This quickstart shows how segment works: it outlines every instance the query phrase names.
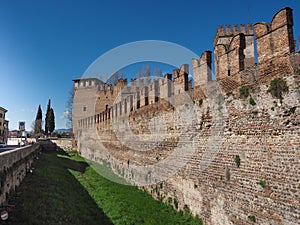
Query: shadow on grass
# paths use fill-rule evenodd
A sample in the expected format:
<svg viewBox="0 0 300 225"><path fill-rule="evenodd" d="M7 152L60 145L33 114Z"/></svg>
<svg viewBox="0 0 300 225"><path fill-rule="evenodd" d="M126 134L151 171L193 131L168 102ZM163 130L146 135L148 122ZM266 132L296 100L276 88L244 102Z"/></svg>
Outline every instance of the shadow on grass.
<svg viewBox="0 0 300 225"><path fill-rule="evenodd" d="M64 151L58 154L56 152L43 152L38 160L33 163L34 170L32 174L28 174L14 193L10 194L9 205L12 205L9 210L9 219L4 222L0 220L0 224L5 224L9 225L16 224L48 224L62 224L66 225L71 224L90 224L112 224L109 219L98 206L85 189L70 172L70 170L84 173L86 168L89 166L87 163L70 160Z"/></svg>

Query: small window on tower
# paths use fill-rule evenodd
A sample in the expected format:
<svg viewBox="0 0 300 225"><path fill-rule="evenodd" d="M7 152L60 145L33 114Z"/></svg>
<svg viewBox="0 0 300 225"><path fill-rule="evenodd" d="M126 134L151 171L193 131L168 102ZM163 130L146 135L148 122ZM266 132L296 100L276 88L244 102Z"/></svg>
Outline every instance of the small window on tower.
<svg viewBox="0 0 300 225"><path fill-rule="evenodd" d="M83 106L83 111L84 113L87 109L87 107L85 106Z"/></svg>

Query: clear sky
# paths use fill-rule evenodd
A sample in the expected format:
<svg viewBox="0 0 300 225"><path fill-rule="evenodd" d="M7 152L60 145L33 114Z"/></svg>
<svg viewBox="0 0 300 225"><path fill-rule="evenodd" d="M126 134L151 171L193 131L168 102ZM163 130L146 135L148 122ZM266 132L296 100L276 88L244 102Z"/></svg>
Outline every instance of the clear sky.
<svg viewBox="0 0 300 225"><path fill-rule="evenodd" d="M66 128L66 123L64 115L68 93L72 86L72 79L81 77L92 62L105 52L120 45L135 41L148 40L159 40L171 42L184 46L199 55L204 51L213 49L213 41L218 25L253 23L263 21L270 22L274 14L283 7L288 6L294 9L294 31L295 38L300 36L300 0L276 0L270 1L242 0L226 1L222 0L206 1L196 0L192 1L134 0L103 0L99 1L59 0L0 0L0 106L8 109L7 118L10 122L9 129L18 129L18 121L26 121L26 130L31 130L31 125L35 118L39 103L44 115L49 97L51 99L56 118L56 128Z"/></svg>

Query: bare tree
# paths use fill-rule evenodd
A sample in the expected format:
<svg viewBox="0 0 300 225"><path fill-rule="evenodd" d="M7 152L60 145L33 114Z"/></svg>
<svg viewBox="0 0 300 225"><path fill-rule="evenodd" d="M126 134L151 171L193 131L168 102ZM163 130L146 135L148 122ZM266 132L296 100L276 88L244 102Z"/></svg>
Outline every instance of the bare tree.
<svg viewBox="0 0 300 225"><path fill-rule="evenodd" d="M154 76L157 77L162 77L163 75L162 76L162 72L159 68L155 68L157 69L154 69Z"/></svg>
<svg viewBox="0 0 300 225"><path fill-rule="evenodd" d="M134 78L134 79L138 79L140 76L140 72L136 72Z"/></svg>
<svg viewBox="0 0 300 225"><path fill-rule="evenodd" d="M121 71L119 73L119 79L124 79L124 73L125 72Z"/></svg>
<svg viewBox="0 0 300 225"><path fill-rule="evenodd" d="M44 132L42 128L40 131L41 132L37 132L35 131L41 127L43 127L43 123L44 124L42 120L36 120L32 122L31 127L32 130L35 136L40 136Z"/></svg>
<svg viewBox="0 0 300 225"><path fill-rule="evenodd" d="M145 67L144 77L150 77L151 73L150 67L148 63Z"/></svg>
<svg viewBox="0 0 300 225"><path fill-rule="evenodd" d="M111 75L107 82L109 84L115 85L116 84L118 79L118 75L117 72L113 72L112 77Z"/></svg>
<svg viewBox="0 0 300 225"><path fill-rule="evenodd" d="M74 93L74 88L72 87L69 92L69 94L68 99L66 103L66 107L65 116L67 120L66 124L67 128L71 128L72 130L73 124L72 115L73 109Z"/></svg>
<svg viewBox="0 0 300 225"><path fill-rule="evenodd" d="M107 83L108 81L108 74L107 71L104 75L104 81L102 82Z"/></svg>
<svg viewBox="0 0 300 225"><path fill-rule="evenodd" d="M141 70L139 74L140 74L140 77L138 78L143 78L150 77L151 72L150 67L148 64L147 65L143 65Z"/></svg>

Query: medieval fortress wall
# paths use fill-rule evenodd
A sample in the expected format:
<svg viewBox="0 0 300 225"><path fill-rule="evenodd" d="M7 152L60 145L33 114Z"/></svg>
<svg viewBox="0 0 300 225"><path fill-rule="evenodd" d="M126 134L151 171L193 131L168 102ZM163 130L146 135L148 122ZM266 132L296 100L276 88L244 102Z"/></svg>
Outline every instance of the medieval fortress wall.
<svg viewBox="0 0 300 225"><path fill-rule="evenodd" d="M157 198L172 204L177 209L188 210L204 219L205 224L283 224L300 224L300 218L300 74L300 53L296 51L296 41L294 41L292 8L284 8L274 15L270 23L260 23L236 26L219 27L214 42L214 62L216 81L211 80L212 51L205 51L199 59L192 59L194 86L188 79L189 70L188 65L183 65L172 74L166 74L164 78L132 80L129 87L126 80L120 80L113 86L106 84L95 78L90 78L74 80L75 93L73 127L79 150L83 156L91 160L108 164L114 172L133 184L139 185ZM255 50L258 58L255 63ZM257 49L253 48L255 40Z"/></svg>

